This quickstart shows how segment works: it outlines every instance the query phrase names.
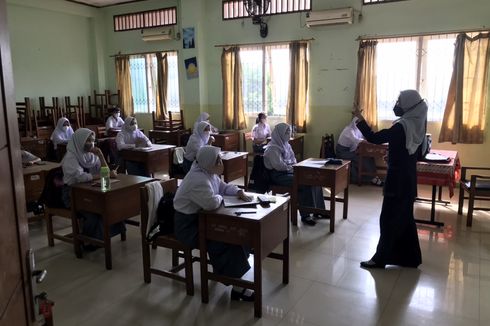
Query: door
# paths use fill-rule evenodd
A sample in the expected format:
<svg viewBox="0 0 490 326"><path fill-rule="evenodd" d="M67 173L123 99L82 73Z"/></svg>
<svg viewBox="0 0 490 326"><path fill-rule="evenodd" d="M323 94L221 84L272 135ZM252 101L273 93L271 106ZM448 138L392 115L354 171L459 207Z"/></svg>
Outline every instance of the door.
<svg viewBox="0 0 490 326"><path fill-rule="evenodd" d="M20 143L17 122L9 41L6 18L6 0L0 0L0 181L0 295L0 326L13 325L32 325L34 317L32 299L27 267L28 230L24 200L24 190L20 154Z"/></svg>

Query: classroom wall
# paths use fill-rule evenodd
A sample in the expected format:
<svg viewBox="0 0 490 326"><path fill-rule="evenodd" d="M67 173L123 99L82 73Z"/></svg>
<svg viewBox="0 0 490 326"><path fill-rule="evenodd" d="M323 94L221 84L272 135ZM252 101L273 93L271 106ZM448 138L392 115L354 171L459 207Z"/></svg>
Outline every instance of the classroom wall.
<svg viewBox="0 0 490 326"><path fill-rule="evenodd" d="M105 80L100 80L99 71L104 71L104 66L98 57L103 49L100 34L96 29L96 24L100 15L95 8L54 0L33 1L21 0L9 0L7 9L13 65L16 99L21 100L25 97L30 97L34 107L38 107L38 96L45 96L47 103L51 104L51 97L71 96L73 101L76 96L87 95L93 90L105 85Z"/></svg>
<svg viewBox="0 0 490 326"><path fill-rule="evenodd" d="M310 29L305 26L305 13L299 13L268 17L269 36L263 40L259 35L258 26L252 24L250 19L222 21L221 0L170 0L164 1L152 0L98 9L58 0L8 0L8 9L17 97L42 95L49 96L61 89L59 96L83 88L87 93L93 89L115 89L114 59L109 54L175 50L179 52L181 101L187 125L191 126L200 111L208 111L211 115L211 122L220 127L222 123L222 87L220 58L222 49L214 45L258 42L283 41L305 38L314 38L310 46L310 107L305 152L307 156L318 156L321 136L327 132L337 135L349 121L355 87L357 64L358 35L386 35L482 28L490 25L490 1L486 0L413 0L361 7L361 0L312 0L313 10L347 7L354 7L357 15L362 10L362 20L350 25L325 26ZM178 7L178 32L184 27L196 27L196 49L182 49L182 40L155 42L143 42L138 31L114 33L112 23L112 16L116 14L174 6ZM464 165L490 165L489 136L489 124L490 114L487 114L485 144L475 145L437 143L439 125L431 123L429 129L435 141L433 147L458 150ZM193 56L197 57L200 78L188 80L185 75L184 60ZM45 75L52 70L60 71L46 82ZM151 126L145 126L151 120L144 116L140 118L146 131ZM53 32L58 36L53 39Z"/></svg>

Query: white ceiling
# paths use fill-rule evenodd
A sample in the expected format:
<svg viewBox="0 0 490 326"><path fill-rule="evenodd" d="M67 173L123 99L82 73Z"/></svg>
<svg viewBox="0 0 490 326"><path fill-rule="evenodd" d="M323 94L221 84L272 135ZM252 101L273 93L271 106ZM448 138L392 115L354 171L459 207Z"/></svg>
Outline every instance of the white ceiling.
<svg viewBox="0 0 490 326"><path fill-rule="evenodd" d="M135 0L68 0L66 1L82 3L98 7L102 7L112 5L128 2L131 2ZM143 0L139 0L141 1Z"/></svg>

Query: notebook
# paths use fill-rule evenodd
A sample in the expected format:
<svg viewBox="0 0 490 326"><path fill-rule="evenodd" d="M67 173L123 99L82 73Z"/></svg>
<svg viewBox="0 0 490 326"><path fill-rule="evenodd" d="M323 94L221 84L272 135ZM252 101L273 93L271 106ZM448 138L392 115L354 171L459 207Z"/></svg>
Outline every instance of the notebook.
<svg viewBox="0 0 490 326"><path fill-rule="evenodd" d="M224 207L242 207L255 206L260 203L259 202L256 196L253 196L252 202L248 202L244 201L236 196L223 196L223 201Z"/></svg>

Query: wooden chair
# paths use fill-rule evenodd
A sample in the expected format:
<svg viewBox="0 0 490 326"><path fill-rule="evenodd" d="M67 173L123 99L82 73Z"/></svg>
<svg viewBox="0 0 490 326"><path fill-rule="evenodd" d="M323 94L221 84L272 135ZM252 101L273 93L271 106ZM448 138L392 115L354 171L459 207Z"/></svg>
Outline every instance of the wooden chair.
<svg viewBox="0 0 490 326"><path fill-rule="evenodd" d="M364 141L359 144L357 149L358 161L358 169L357 180L359 187L362 182L362 176L366 175L374 177L378 175L386 175L387 165L383 158L387 155L388 145L378 145L370 143ZM369 158L374 159L376 169L377 170L373 172L363 170L364 159L365 160Z"/></svg>
<svg viewBox="0 0 490 326"><path fill-rule="evenodd" d="M109 107L116 106L120 107L121 105L121 93L118 89L116 93L113 93L109 90L105 90L105 92L108 104Z"/></svg>
<svg viewBox="0 0 490 326"><path fill-rule="evenodd" d="M466 226L472 227L473 211L478 210L490 211L490 208L486 207L475 207L474 200L490 201L490 168L480 167L462 167L461 174L459 194L458 214L461 215L464 204L464 199L469 199L468 204L467 221ZM467 170L481 171L479 173L483 173L486 175L475 174L471 175L467 178ZM465 196L465 192L469 194L469 196Z"/></svg>
<svg viewBox="0 0 490 326"><path fill-rule="evenodd" d="M109 101L107 92L101 93L97 93L95 89L93 92L93 96L88 96L88 115L90 120L89 123L92 124L105 124L105 119L108 115Z"/></svg>
<svg viewBox="0 0 490 326"><path fill-rule="evenodd" d="M65 96L65 106L62 110L62 116L66 117L70 122L73 127L73 129L77 129L85 126L84 119L83 97L77 97L77 104L71 105L71 101L69 96Z"/></svg>
<svg viewBox="0 0 490 326"><path fill-rule="evenodd" d="M155 274L173 279L185 283L188 296L194 294L193 271L192 263L199 260L199 257L192 257L192 249L179 241L171 234L158 236L153 242L147 241L146 236L148 227L148 210L147 203L149 198L146 187L140 187L141 205L141 235L143 259L144 283L151 283L151 273ZM150 251L150 247L154 246L172 249L172 268L168 270L162 270L151 267ZM171 179L166 181L160 181L165 192L175 192L177 188L177 179ZM181 276L176 273L185 268L185 277ZM179 265L179 258L183 258L185 260Z"/></svg>
<svg viewBox="0 0 490 326"><path fill-rule="evenodd" d="M169 111L169 115L168 119L164 118L165 119L157 119L156 114L153 110L152 113L153 129L156 130L173 131L184 130L185 128L183 114L182 110L179 112L175 112Z"/></svg>
<svg viewBox="0 0 490 326"><path fill-rule="evenodd" d="M23 102L16 102L16 106L17 116L18 121L19 133L21 137L28 137L32 136L32 110L29 97L25 97Z"/></svg>
<svg viewBox="0 0 490 326"><path fill-rule="evenodd" d="M320 152L320 158L334 158L336 157L335 148L334 135L332 134L325 134L327 135L323 136L322 137Z"/></svg>

